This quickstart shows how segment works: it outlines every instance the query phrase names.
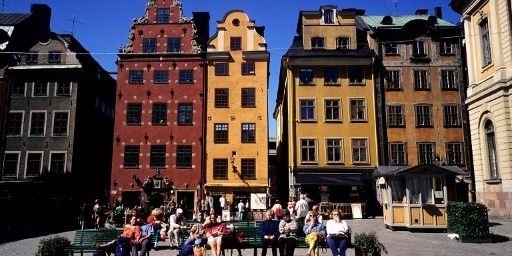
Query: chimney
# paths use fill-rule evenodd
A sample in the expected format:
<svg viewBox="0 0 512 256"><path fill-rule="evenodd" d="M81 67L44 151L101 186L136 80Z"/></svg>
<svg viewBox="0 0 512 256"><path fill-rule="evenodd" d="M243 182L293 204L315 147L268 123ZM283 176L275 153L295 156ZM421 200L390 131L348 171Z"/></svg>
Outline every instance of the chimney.
<svg viewBox="0 0 512 256"><path fill-rule="evenodd" d="M49 38L50 31L51 9L48 5L44 4L32 4L31 7L31 13L34 18L38 28L38 31L40 34L41 39L45 39ZM41 42L45 42L46 41L40 40Z"/></svg>
<svg viewBox="0 0 512 256"><path fill-rule="evenodd" d="M418 9L417 11L416 9L415 15L428 15L428 9Z"/></svg>
<svg viewBox="0 0 512 256"><path fill-rule="evenodd" d="M435 12L435 16L439 19L442 19L443 18L442 11L442 7L435 7L434 12Z"/></svg>

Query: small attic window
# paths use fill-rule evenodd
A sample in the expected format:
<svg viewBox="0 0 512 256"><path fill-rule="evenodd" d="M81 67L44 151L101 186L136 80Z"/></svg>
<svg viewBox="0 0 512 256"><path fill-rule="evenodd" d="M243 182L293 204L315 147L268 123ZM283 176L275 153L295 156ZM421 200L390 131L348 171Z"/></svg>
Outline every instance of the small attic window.
<svg viewBox="0 0 512 256"><path fill-rule="evenodd" d="M392 25L393 23L393 18L390 16L384 16L381 22L382 25Z"/></svg>
<svg viewBox="0 0 512 256"><path fill-rule="evenodd" d="M333 9L327 9L323 10L323 19L325 24L334 24L335 22L335 10Z"/></svg>
<svg viewBox="0 0 512 256"><path fill-rule="evenodd" d="M237 27L240 25L240 20L238 19L233 19L232 24Z"/></svg>

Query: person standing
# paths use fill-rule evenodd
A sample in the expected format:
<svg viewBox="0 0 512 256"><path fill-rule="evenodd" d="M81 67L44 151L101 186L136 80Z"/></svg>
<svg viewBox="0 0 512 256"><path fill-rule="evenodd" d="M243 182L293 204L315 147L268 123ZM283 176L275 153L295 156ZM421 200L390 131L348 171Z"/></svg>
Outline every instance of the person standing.
<svg viewBox="0 0 512 256"><path fill-rule="evenodd" d="M281 220L282 218L282 212L283 210L281 205L279 199L276 199L275 203L272 208L272 209L277 220Z"/></svg>
<svg viewBox="0 0 512 256"><path fill-rule="evenodd" d="M287 208L290 213L290 217L293 219L295 219L296 215L295 207L296 205L296 197L294 196L290 196L287 204Z"/></svg>
<svg viewBox="0 0 512 256"><path fill-rule="evenodd" d="M262 252L261 256L266 256L267 252L267 247L271 245L272 256L277 256L278 239L279 235L279 222L274 220L274 213L272 209L268 209L266 213L266 219L260 223L258 229L258 233L262 241Z"/></svg>
<svg viewBox="0 0 512 256"><path fill-rule="evenodd" d="M331 219L327 221L326 225L327 237L327 243L331 251L333 256L345 256L345 253L348 246L348 242L350 234L350 229L348 225L345 220L341 220L341 212L336 209L331 212Z"/></svg>
<svg viewBox="0 0 512 256"><path fill-rule="evenodd" d="M102 227L103 221L103 208L100 203L100 201L99 199L95 199L95 204L93 207L93 222L95 226L96 229L98 229Z"/></svg>
<svg viewBox="0 0 512 256"><path fill-rule="evenodd" d="M303 194L302 194L299 201L296 203L295 207L296 213L296 217L298 224L302 226L304 224L304 220L309 210L309 207L307 201L305 200L306 196Z"/></svg>
<svg viewBox="0 0 512 256"><path fill-rule="evenodd" d="M238 220L241 221L244 219L245 211L245 205L243 201L244 200L240 200L237 207L238 207Z"/></svg>
<svg viewBox="0 0 512 256"><path fill-rule="evenodd" d="M279 224L279 231L280 235L278 239L279 248L279 252L280 256L294 256L294 251L297 245L297 234L298 226L296 221L290 218L290 214L286 209L283 213L283 218Z"/></svg>

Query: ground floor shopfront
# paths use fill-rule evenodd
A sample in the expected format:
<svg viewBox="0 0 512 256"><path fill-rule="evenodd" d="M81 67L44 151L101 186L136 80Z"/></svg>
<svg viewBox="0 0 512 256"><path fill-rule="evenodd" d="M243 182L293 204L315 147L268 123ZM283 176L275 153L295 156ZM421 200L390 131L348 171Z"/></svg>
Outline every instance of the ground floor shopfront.
<svg viewBox="0 0 512 256"><path fill-rule="evenodd" d="M250 220L254 219L258 220L263 218L263 212L269 207L268 186L263 184L250 184L246 183L234 184L219 184L207 183L205 187L206 200L208 197L212 197L213 207L218 215L222 214L224 220L232 220L236 219L236 212L238 212L238 205L241 201L245 206L245 210L247 213L246 218Z"/></svg>

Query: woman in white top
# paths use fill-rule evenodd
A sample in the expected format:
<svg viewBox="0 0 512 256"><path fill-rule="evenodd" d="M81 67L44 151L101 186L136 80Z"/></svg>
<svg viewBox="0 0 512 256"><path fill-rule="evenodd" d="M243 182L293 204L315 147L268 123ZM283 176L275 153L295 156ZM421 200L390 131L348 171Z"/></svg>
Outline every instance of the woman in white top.
<svg viewBox="0 0 512 256"><path fill-rule="evenodd" d="M335 208L330 215L331 219L327 221L326 226L327 239L327 243L331 250L333 256L346 256L345 252L349 244L350 228L348 226L345 220L341 220L341 212Z"/></svg>

